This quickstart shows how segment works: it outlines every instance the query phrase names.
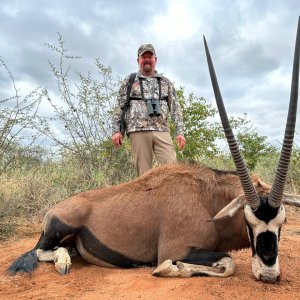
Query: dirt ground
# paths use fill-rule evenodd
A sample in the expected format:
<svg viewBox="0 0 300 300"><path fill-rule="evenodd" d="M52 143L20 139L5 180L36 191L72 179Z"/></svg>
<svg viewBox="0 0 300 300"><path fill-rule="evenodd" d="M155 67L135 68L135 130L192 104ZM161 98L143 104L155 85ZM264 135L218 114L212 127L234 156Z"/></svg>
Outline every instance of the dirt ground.
<svg viewBox="0 0 300 300"><path fill-rule="evenodd" d="M84 299L88 300L117 299L165 299L169 300L176 299L257 299L261 300L268 299L300 299L300 209L293 209L288 215L288 222L283 227L279 251L279 256L282 274L282 281L278 284L265 284L254 280L251 269L251 251L248 249L231 253L237 265L235 275L229 278L211 278L205 277L183 278L160 278L151 276L152 268L126 269L117 269L101 268L87 263L79 257L73 259L72 269L68 275L62 276L56 272L52 263L39 263L39 268L31 275L25 274L10 276L5 272L13 259L34 247L38 239L38 235L33 238L24 238L17 241L11 241L0 244L0 299L37 299L41 300L60 299Z"/></svg>

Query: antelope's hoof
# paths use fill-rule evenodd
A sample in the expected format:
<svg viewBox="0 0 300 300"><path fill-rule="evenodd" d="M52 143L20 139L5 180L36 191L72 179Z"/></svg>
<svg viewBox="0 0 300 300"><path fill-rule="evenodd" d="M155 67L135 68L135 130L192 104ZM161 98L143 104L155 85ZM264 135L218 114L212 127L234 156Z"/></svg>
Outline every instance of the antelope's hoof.
<svg viewBox="0 0 300 300"><path fill-rule="evenodd" d="M55 264L55 268L59 274L64 275L68 274L70 272L71 264L72 263L56 262Z"/></svg>
<svg viewBox="0 0 300 300"><path fill-rule="evenodd" d="M223 273L224 278L225 277L229 276L233 274L235 270L235 264L231 257L224 257L224 258L220 260L217 262L213 263L212 267L216 269L218 273Z"/></svg>
<svg viewBox="0 0 300 300"><path fill-rule="evenodd" d="M60 247L55 251L56 260L55 258L54 262L55 260L55 268L58 272L59 274L64 275L69 273L70 272L71 264L71 259L69 254L66 248Z"/></svg>
<svg viewBox="0 0 300 300"><path fill-rule="evenodd" d="M172 271L174 268L174 266L177 270L177 267L172 264L172 260L168 259L163 262L158 266L157 267L152 273L153 276L168 276L171 270Z"/></svg>

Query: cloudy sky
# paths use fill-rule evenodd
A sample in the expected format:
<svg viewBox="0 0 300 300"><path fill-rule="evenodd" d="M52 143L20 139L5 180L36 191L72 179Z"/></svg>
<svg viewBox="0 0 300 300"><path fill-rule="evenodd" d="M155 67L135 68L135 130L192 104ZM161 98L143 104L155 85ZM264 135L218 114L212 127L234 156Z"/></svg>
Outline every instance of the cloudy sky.
<svg viewBox="0 0 300 300"><path fill-rule="evenodd" d="M184 86L187 91L206 98L209 103L215 104L206 62L202 36L205 35L211 52L228 115L241 116L246 112L259 133L268 137L268 141L277 146L281 143L284 130L289 99L291 76L291 70L298 17L300 13L300 0L156 0L148 1L114 0L50 0L1 0L0 11L0 55L13 73L18 88L25 93L37 86L45 87L49 89L53 86L53 80L50 75L48 64L51 53L44 43L57 44L58 31L63 37L67 47L74 54L80 55L84 63L78 64L76 71L93 70L95 58L99 58L104 65L111 66L114 74L122 78L137 69L136 58L137 49L141 43L151 43L155 46L158 58L157 71L162 72L174 82L176 87ZM0 68L0 99L14 93L5 73ZM300 121L296 130L300 132ZM298 134L296 144L300 144Z"/></svg>

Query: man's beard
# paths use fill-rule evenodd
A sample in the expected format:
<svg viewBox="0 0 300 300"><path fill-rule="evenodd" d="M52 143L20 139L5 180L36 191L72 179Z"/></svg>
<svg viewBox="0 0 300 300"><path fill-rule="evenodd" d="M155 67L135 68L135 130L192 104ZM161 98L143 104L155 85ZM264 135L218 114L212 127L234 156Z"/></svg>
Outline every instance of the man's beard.
<svg viewBox="0 0 300 300"><path fill-rule="evenodd" d="M143 70L144 68L144 72L147 73L151 73L153 69L151 65L149 64L145 64Z"/></svg>

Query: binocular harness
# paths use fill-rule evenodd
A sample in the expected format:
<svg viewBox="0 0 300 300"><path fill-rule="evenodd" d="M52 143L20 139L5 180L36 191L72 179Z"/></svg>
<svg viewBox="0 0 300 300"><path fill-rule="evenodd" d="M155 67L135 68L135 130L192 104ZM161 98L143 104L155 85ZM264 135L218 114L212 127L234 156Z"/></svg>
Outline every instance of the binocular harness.
<svg viewBox="0 0 300 300"><path fill-rule="evenodd" d="M143 78L139 78L139 82L140 86L142 99L138 98L130 97L130 94L133 83L136 77L136 73L131 73L128 81L127 88L126 100L124 106L121 108L122 110L120 121L120 131L123 135L126 131L125 115L130 105L130 100L141 100L145 102L146 103L148 115L151 117L156 116L160 116L161 114L160 105L160 101L163 100L167 101L167 97L162 98L161 83L161 77L156 77L158 82L159 92L159 99L145 99L144 94L142 79Z"/></svg>

